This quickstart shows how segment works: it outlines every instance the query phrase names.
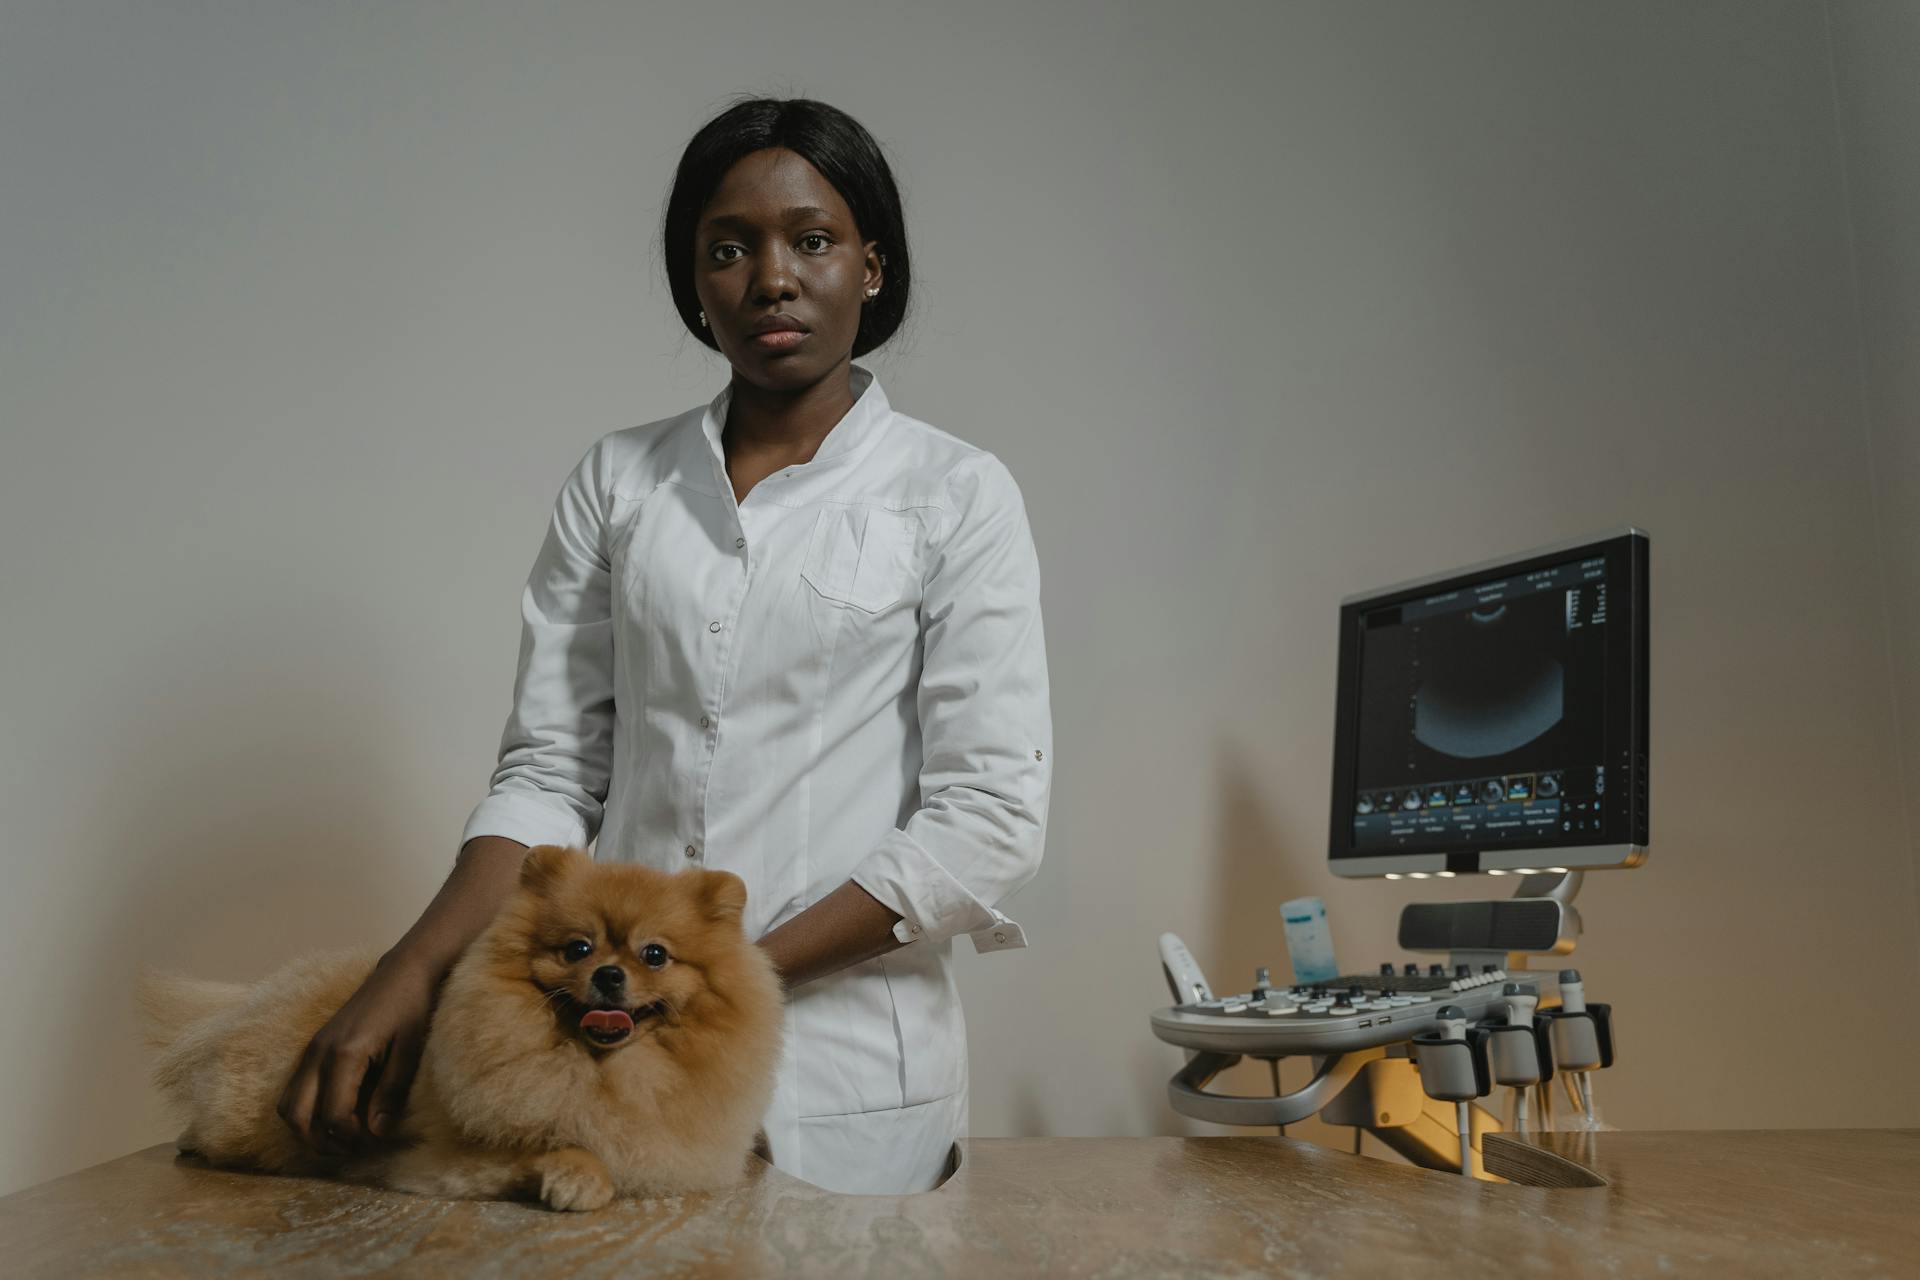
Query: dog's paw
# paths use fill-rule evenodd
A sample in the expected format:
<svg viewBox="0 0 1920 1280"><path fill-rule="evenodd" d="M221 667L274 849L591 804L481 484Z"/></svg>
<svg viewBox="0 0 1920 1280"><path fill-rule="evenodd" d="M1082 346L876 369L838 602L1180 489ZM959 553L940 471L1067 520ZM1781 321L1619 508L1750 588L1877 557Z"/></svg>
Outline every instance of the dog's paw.
<svg viewBox="0 0 1920 1280"><path fill-rule="evenodd" d="M613 1199L614 1190L611 1178L602 1162L591 1153L579 1148L550 1153L543 1159L540 1198L551 1209L565 1211L593 1211L604 1207Z"/></svg>

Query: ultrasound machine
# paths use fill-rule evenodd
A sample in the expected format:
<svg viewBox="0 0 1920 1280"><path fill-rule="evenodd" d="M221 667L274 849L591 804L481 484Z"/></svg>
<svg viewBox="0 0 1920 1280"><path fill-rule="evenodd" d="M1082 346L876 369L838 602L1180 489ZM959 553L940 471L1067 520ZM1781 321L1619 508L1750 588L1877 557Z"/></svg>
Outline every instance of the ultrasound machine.
<svg viewBox="0 0 1920 1280"><path fill-rule="evenodd" d="M1612 1007L1588 1000L1580 972L1558 966L1582 930L1574 900L1586 870L1641 865L1648 846L1648 537L1631 528L1349 597L1341 606L1329 867L1336 876L1420 880L1477 875L1515 878L1511 899L1407 905L1399 921L1399 948L1434 959L1382 961L1374 971L1274 982L1262 966L1248 991L1218 997L1178 936L1161 935L1160 960L1175 1003L1150 1015L1154 1035L1189 1052L1168 1090L1175 1111L1216 1124L1282 1126L1313 1116L1368 1132L1418 1165L1474 1176L1481 1133L1555 1127L1555 1084L1570 1103L1561 1127L1596 1127L1591 1074L1614 1062ZM1244 1056L1270 1062L1274 1096L1237 1096L1207 1091L1209 1082ZM1296 1055L1311 1060L1310 1082L1283 1094L1278 1062Z"/></svg>

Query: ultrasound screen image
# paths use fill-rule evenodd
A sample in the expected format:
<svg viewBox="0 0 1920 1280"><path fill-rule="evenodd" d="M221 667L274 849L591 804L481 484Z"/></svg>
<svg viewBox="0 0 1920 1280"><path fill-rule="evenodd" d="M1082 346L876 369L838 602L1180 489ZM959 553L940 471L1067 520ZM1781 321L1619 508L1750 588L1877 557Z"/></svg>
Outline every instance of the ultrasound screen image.
<svg viewBox="0 0 1920 1280"><path fill-rule="evenodd" d="M1412 696L1414 739L1439 753L1464 760L1508 756L1557 726L1565 715L1565 667L1556 655L1561 623L1551 610L1504 605L1445 614L1408 627L1417 679Z"/></svg>
<svg viewBox="0 0 1920 1280"><path fill-rule="evenodd" d="M1600 800L1606 789L1604 723L1607 639L1605 561L1597 559L1560 565L1362 614L1354 828L1354 847L1405 848L1479 840L1491 845L1582 839L1600 830Z"/></svg>

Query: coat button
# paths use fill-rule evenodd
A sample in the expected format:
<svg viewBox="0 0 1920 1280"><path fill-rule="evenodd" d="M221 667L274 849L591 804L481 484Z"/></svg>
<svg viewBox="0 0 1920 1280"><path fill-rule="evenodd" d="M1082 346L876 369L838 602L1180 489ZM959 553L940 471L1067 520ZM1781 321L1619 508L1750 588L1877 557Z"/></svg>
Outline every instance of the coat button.
<svg viewBox="0 0 1920 1280"><path fill-rule="evenodd" d="M1001 931L997 931L992 935L995 943L1006 943L1006 934Z"/></svg>
<svg viewBox="0 0 1920 1280"><path fill-rule="evenodd" d="M745 545L745 539L743 538L736 538L735 544L736 548L743 548Z"/></svg>
<svg viewBox="0 0 1920 1280"><path fill-rule="evenodd" d="M709 631L713 633L720 632L722 624L718 621L712 621L709 625Z"/></svg>
<svg viewBox="0 0 1920 1280"><path fill-rule="evenodd" d="M699 725L704 729L710 727L710 719L707 715L700 716Z"/></svg>
<svg viewBox="0 0 1920 1280"><path fill-rule="evenodd" d="M689 843L685 848L685 855L690 858L696 856L696 847Z"/></svg>

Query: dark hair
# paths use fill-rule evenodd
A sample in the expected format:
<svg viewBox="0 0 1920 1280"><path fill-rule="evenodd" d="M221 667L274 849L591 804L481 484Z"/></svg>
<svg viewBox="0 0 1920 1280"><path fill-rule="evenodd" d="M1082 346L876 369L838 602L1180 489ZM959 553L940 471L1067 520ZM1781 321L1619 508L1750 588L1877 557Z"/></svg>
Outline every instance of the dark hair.
<svg viewBox="0 0 1920 1280"><path fill-rule="evenodd" d="M791 150L811 163L847 202L862 240L874 240L885 261L883 290L863 307L852 353L856 359L882 344L898 330L906 314L912 273L901 202L891 170L872 135L851 116L823 102L807 99L745 98L700 128L689 142L679 164L664 218L663 253L672 299L687 329L710 348L719 349L709 330L698 324L699 303L693 281L693 246L699 217L731 166L753 152L774 147Z"/></svg>

